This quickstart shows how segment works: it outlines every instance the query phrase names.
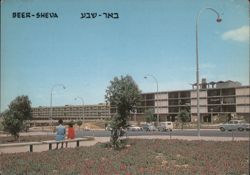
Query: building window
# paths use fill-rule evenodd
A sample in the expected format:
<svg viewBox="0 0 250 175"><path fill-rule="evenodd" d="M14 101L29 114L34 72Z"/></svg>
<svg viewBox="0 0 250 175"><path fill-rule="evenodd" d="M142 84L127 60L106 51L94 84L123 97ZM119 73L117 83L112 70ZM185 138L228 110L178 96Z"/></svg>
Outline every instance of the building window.
<svg viewBox="0 0 250 175"><path fill-rule="evenodd" d="M222 106L222 112L236 112L236 106L234 105L225 105L227 106Z"/></svg>
<svg viewBox="0 0 250 175"><path fill-rule="evenodd" d="M189 98L190 96L190 91L186 92L185 90L184 92L180 92L180 98Z"/></svg>
<svg viewBox="0 0 250 175"><path fill-rule="evenodd" d="M169 98L178 98L178 92L170 92L169 94Z"/></svg>
<svg viewBox="0 0 250 175"><path fill-rule="evenodd" d="M149 100L153 100L154 98L154 94L146 94L146 99Z"/></svg>
<svg viewBox="0 0 250 175"><path fill-rule="evenodd" d="M220 104L221 102L220 98L209 98L208 100L208 104Z"/></svg>
<svg viewBox="0 0 250 175"><path fill-rule="evenodd" d="M208 92L208 96L220 96L220 90L216 89L217 90L208 90L207 94Z"/></svg>
<svg viewBox="0 0 250 175"><path fill-rule="evenodd" d="M225 97L227 98L223 98L223 104L234 104L235 102L235 98L233 97Z"/></svg>
<svg viewBox="0 0 250 175"><path fill-rule="evenodd" d="M169 100L169 106L173 106L178 105L178 100Z"/></svg>
<svg viewBox="0 0 250 175"><path fill-rule="evenodd" d="M224 96L231 95L235 95L235 89L233 88L229 89L222 89L222 95Z"/></svg>
<svg viewBox="0 0 250 175"><path fill-rule="evenodd" d="M154 101L146 101L146 106L154 106Z"/></svg>
<svg viewBox="0 0 250 175"><path fill-rule="evenodd" d="M208 112L221 112L221 107L219 106L209 106L208 108Z"/></svg>
<svg viewBox="0 0 250 175"><path fill-rule="evenodd" d="M169 107L169 112L172 113L178 113L179 111L178 107Z"/></svg>
<svg viewBox="0 0 250 175"><path fill-rule="evenodd" d="M191 102L190 99L182 99L179 101L179 105L190 105Z"/></svg>

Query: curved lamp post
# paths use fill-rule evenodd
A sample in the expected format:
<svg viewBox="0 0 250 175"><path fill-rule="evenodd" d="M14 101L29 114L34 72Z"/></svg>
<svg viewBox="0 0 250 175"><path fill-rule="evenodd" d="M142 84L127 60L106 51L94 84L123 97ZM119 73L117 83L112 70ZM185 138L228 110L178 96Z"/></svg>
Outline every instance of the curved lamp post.
<svg viewBox="0 0 250 175"><path fill-rule="evenodd" d="M149 76L153 78L156 83L157 87L156 91L157 89L157 95L155 97L155 104L156 106L156 102L158 98L157 99L158 91L158 82L155 76L151 75L152 74L148 74L145 76L144 77L146 80ZM159 110L158 109L159 105L158 102L156 107L158 108L156 108L157 118L157 126L159 126Z"/></svg>
<svg viewBox="0 0 250 175"><path fill-rule="evenodd" d="M222 20L219 14L215 9L208 7L206 8L204 8L200 10L197 16L196 21L196 77L197 93L197 113L198 129L198 137L200 137L200 111L199 94L199 56L198 41L198 37L199 35L198 30L199 20L201 13L205 10L209 10L213 12L217 15L217 19L216 20L218 23L222 21Z"/></svg>
<svg viewBox="0 0 250 175"><path fill-rule="evenodd" d="M61 88L66 89L66 87L62 84L56 84L51 88L50 99L50 117L51 127L52 125L52 96L54 88L58 86L63 87Z"/></svg>
<svg viewBox="0 0 250 175"><path fill-rule="evenodd" d="M82 119L84 122L84 99L83 98L78 96L78 97L75 98L75 100L80 99L82 103Z"/></svg>

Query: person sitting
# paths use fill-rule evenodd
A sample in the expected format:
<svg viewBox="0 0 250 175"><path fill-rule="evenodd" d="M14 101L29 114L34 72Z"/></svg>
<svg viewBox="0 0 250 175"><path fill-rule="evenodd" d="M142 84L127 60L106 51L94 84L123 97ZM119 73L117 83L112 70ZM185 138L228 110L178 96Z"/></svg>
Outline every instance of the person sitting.
<svg viewBox="0 0 250 175"><path fill-rule="evenodd" d="M65 135L66 131L65 126L63 126L63 120L61 119L59 119L58 124L59 122L59 126L56 127L56 138L55 136L56 141L62 141L65 139ZM58 147L59 143L57 143L56 149L58 149ZM61 148L63 148L63 142L61 144Z"/></svg>
<svg viewBox="0 0 250 175"><path fill-rule="evenodd" d="M67 136L68 139L74 139L75 137L75 130L74 130L72 122L69 123L69 124ZM68 144L66 141L66 148Z"/></svg>

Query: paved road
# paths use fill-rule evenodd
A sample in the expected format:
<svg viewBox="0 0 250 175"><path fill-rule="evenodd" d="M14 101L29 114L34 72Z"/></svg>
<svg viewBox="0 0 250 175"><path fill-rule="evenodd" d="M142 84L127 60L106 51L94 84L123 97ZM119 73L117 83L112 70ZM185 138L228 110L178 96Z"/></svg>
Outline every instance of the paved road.
<svg viewBox="0 0 250 175"><path fill-rule="evenodd" d="M185 129L183 130L173 130L171 133L170 131L166 132L162 132L156 131L152 132L138 131L129 131L127 132L127 136L148 136L152 135L165 136L174 136L197 136L197 130L193 129ZM229 131L221 132L220 130L212 129L203 129L200 131L200 135L206 137L241 137L250 138L250 133L249 131L245 131L239 132L241 131L235 131L233 132ZM81 132L77 131L77 135L82 136L86 136L105 137L109 137L110 135L110 131L98 130L95 130L91 131L85 131Z"/></svg>

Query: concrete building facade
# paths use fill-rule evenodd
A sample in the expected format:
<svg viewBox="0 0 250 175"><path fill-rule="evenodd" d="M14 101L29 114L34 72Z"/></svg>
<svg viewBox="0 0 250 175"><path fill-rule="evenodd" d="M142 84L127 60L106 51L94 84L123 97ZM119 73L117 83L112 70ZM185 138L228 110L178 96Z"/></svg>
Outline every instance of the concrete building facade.
<svg viewBox="0 0 250 175"><path fill-rule="evenodd" d="M238 86L234 87L230 85L226 84L226 87L222 86L210 88L204 88L200 89L200 111L201 121L206 122L213 122L217 120L221 117L225 117L228 116L233 117L240 116L248 120L249 120L250 116L250 86ZM160 121L176 121L178 114L181 110L186 110L191 113L191 121L197 121L197 93L195 88L191 90L184 90L172 91L153 93L142 93L142 99L141 106L138 107L136 114L136 120L143 120L145 111L150 109L154 111L155 117L158 113L160 117Z"/></svg>
<svg viewBox="0 0 250 175"><path fill-rule="evenodd" d="M245 118L246 120L250 120L250 86L243 86L238 82L229 81L223 82L213 82L207 83L204 79L200 85L200 114L202 122L214 122L219 119L223 118L240 116ZM197 121L197 99L196 84L192 84L193 88L188 90L165 91L156 93L154 92L141 94L141 102L136 111L137 112L131 113L131 120L145 121L145 114L148 110L152 110L155 116L159 115L160 121L176 121L178 114L181 110L187 110L191 115L191 121ZM81 119L92 120L109 118L116 113L116 108L102 103L97 105L85 105L83 110L83 106L77 105L53 106L52 118L55 120L61 118L65 120L76 120ZM49 112L51 107L36 107L31 109L34 120L46 120L50 119Z"/></svg>
<svg viewBox="0 0 250 175"><path fill-rule="evenodd" d="M104 119L110 117L110 106L103 103L99 103L101 104L93 105L84 105L84 107L81 105L73 105L57 106L53 106L52 109L52 119L55 120L61 119L66 120L82 120L84 117L84 120L89 120ZM32 109L32 113L33 119L38 120L49 120L50 118L50 107L45 107L39 106L41 107L33 107Z"/></svg>

